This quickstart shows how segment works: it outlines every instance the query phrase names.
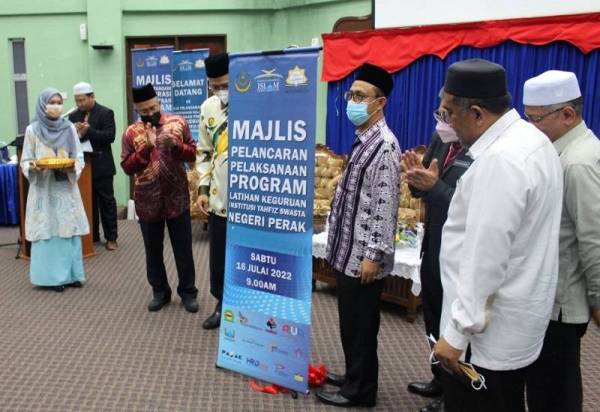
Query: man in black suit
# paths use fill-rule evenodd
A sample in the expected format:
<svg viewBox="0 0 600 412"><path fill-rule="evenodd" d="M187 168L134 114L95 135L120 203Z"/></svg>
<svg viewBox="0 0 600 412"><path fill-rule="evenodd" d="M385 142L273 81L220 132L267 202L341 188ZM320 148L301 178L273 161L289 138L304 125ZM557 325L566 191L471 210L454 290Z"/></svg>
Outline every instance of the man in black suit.
<svg viewBox="0 0 600 412"><path fill-rule="evenodd" d="M470 165L472 161L460 144L453 130L438 118L440 114L436 111L435 116L438 121L431 142L421 164L414 152L409 152L404 155L407 172L407 180L413 196L422 198L426 206L426 213L425 232L421 250L422 254L421 276L423 312L427 336L432 335L438 340L439 334L443 295L440 273L439 258L442 229L447 217L448 210L457 182ZM432 367L433 379L428 383L415 382L408 384L408 390L419 395L429 397L439 397L443 394L438 370ZM440 398L420 410L424 412L443 411L443 402Z"/></svg>
<svg viewBox="0 0 600 412"><path fill-rule="evenodd" d="M77 110L69 115L69 119L75 126L82 143L89 141L94 152L92 159L93 226L94 241L100 241L99 228L99 217L101 218L104 235L107 241L105 246L107 250L112 251L117 248L117 210L113 187L113 177L116 171L112 154L111 145L114 141L116 129L113 110L96 103L92 85L82 82L74 86L74 94Z"/></svg>

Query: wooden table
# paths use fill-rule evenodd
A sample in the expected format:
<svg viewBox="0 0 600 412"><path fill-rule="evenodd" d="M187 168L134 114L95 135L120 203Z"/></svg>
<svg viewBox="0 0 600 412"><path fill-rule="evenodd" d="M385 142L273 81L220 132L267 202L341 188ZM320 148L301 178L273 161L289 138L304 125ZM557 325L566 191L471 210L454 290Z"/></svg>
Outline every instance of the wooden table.
<svg viewBox="0 0 600 412"><path fill-rule="evenodd" d="M422 303L421 298L412 294L411 289L412 282L411 280L395 276L388 276L384 282L384 287L381 298L382 301L393 303L405 308L406 310L406 320L411 323L415 321L419 307ZM313 258L313 276L314 280L323 282L335 288L336 282L335 273L329 264L323 259Z"/></svg>
<svg viewBox="0 0 600 412"><path fill-rule="evenodd" d="M406 320L411 323L415 321L418 309L422 302L420 297L414 295L411 291L412 281L398 276L388 276L385 280L381 300L398 305L406 309ZM336 283L336 278L335 273L331 266L323 259L317 258L313 256L313 280L324 282L330 286L335 287ZM323 231L324 225L319 221L315 221L313 226L315 234Z"/></svg>

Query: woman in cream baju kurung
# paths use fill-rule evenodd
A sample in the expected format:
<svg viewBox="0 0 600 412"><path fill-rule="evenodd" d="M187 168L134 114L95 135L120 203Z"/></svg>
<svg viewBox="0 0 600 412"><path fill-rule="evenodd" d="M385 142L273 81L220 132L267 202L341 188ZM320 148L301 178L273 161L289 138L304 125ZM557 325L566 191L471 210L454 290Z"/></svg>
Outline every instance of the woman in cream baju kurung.
<svg viewBox="0 0 600 412"><path fill-rule="evenodd" d="M62 99L57 89L45 89L38 99L36 110L37 118L26 130L21 161L21 167L24 175L30 181L26 208L25 231L25 238L32 243L31 250L30 275L31 283L38 286L50 287L57 291L63 291L65 286L80 287L85 278L82 255L81 236L89 233L89 226L78 187L77 181L84 166L83 152L74 126L60 115L62 111ZM75 165L67 169L42 169L36 166L36 160L53 157L75 159Z"/></svg>

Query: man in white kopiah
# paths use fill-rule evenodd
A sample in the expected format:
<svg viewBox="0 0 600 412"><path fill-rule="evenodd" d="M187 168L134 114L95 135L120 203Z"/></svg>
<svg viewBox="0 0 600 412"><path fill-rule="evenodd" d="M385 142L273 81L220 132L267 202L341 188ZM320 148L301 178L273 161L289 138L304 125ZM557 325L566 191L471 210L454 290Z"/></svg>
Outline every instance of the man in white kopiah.
<svg viewBox="0 0 600 412"><path fill-rule="evenodd" d="M600 203L600 142L582 118L583 100L575 73L551 70L525 82L523 102L527 119L549 137L559 155L564 175L564 185L559 247L559 276L552 314L540 356L527 372L527 399L530 412L582 411L582 386L580 364L580 339L585 333L591 314L596 323L600 326L600 214L598 210Z"/></svg>
<svg viewBox="0 0 600 412"><path fill-rule="evenodd" d="M101 220L104 236L106 240L105 248L111 252L117 249L118 226L117 221L117 206L114 191L113 179L116 172L111 146L115 139L116 128L113 110L98 103L91 85L85 82L74 84L73 93L77 109L69 114L69 120L74 124L81 142L89 142L95 154L91 157L92 173L92 199L93 214L92 225L94 241L100 241L99 225Z"/></svg>

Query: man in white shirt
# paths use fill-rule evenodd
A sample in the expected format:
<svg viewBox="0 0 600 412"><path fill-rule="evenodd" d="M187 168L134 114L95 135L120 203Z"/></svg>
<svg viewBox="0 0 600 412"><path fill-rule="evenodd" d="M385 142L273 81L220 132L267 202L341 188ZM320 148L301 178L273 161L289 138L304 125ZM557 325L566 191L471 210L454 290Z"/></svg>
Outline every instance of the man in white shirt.
<svg viewBox="0 0 600 412"><path fill-rule="evenodd" d="M564 173L564 192L559 247L559 271L557 287L550 323L546 332L541 355L527 372L527 401L530 412L581 411L583 400L580 360L581 338L585 333L591 315L600 326L600 214L598 208L600 201L600 141L586 125L582 118L583 100L575 73L554 70L550 70L525 82L523 101L525 108L525 117L548 137L559 155Z"/></svg>
<svg viewBox="0 0 600 412"><path fill-rule="evenodd" d="M443 116L454 130L474 161L470 168L458 182L443 231L440 257L441 275L444 293L440 337L434 349L435 355L445 368L460 375L459 358L469 362L484 376L486 388L477 391L457 378L448 376L444 380L444 398L447 411L524 411L525 368L536 360L541 350L545 331L549 321L558 273L558 240L562 195L562 171L556 151L545 136L532 125L523 120L511 106L511 97L507 90L505 70L501 66L481 59L471 59L452 64L448 69L441 103Z"/></svg>

